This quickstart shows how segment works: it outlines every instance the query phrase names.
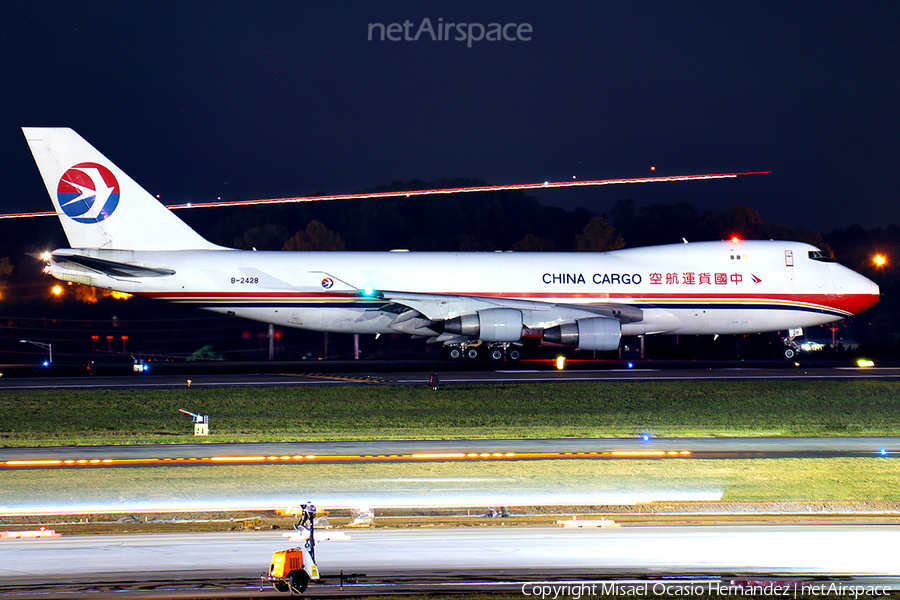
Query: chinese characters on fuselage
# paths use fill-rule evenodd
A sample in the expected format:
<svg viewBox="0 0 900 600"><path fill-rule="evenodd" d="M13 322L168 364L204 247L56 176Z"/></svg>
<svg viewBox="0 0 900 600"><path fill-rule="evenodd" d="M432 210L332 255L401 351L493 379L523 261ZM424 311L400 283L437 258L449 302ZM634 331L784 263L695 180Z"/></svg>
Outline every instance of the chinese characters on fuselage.
<svg viewBox="0 0 900 600"><path fill-rule="evenodd" d="M743 280L742 273L706 272L652 272L646 277L650 284L655 285L717 285L740 284ZM640 284L644 279L640 273L597 273L587 276L581 273L544 273L541 278L543 283L549 285L558 285L587 284L591 282L596 285L635 284Z"/></svg>

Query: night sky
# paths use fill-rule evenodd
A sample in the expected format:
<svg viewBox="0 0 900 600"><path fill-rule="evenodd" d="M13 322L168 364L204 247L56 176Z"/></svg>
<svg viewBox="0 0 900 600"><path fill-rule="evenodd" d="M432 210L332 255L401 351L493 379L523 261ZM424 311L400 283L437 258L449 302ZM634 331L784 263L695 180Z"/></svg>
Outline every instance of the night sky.
<svg viewBox="0 0 900 600"><path fill-rule="evenodd" d="M638 206L687 201L702 209L726 210L735 203L757 209L765 220L823 232L857 223L869 228L899 223L900 3L894 2L480 2L217 2L7 2L0 27L0 160L0 212L20 212L52 209L19 127L64 125L75 129L152 193L167 203L349 192L401 179L477 178L492 184L764 170L773 173L728 180L542 191L535 194L543 204L608 211L618 199L632 197ZM415 41L368 40L369 23L410 23L412 35L427 17L432 23L529 24L529 41L433 41L426 31Z"/></svg>

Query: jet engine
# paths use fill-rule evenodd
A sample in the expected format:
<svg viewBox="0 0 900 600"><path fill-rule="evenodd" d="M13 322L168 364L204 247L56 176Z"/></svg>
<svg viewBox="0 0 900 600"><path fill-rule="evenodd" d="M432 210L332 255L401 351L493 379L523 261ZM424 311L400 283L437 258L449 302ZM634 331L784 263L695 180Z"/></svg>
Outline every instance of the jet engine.
<svg viewBox="0 0 900 600"><path fill-rule="evenodd" d="M523 327L523 315L521 310L508 308L491 308L477 311L473 314L466 314L444 321L444 331L452 333L474 337L486 342L513 342L521 339Z"/></svg>
<svg viewBox="0 0 900 600"><path fill-rule="evenodd" d="M606 351L618 349L621 336L621 323L616 319L600 317L578 319L572 323L567 323L545 329L542 336L545 341L565 345L575 346L580 350L593 350Z"/></svg>

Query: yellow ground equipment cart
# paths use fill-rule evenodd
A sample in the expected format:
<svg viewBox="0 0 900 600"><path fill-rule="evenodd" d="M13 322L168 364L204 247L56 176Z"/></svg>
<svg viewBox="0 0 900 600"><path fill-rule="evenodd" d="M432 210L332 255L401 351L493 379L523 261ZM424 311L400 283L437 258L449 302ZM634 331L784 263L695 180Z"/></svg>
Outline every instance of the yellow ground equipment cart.
<svg viewBox="0 0 900 600"><path fill-rule="evenodd" d="M295 525L295 529L301 534L301 538L304 542L303 546L275 552L267 573L260 576L260 592L267 583L271 583L277 591L301 594L306 590L310 581L319 579L318 569L315 562L315 551L314 522L317 510L311 502L300 506L302 510L300 521Z"/></svg>
<svg viewBox="0 0 900 600"><path fill-rule="evenodd" d="M299 547L275 552L267 574L261 577L261 587L266 583L271 583L277 591L301 594L306 590L310 580L318 580L319 576L317 567L308 551L303 548Z"/></svg>

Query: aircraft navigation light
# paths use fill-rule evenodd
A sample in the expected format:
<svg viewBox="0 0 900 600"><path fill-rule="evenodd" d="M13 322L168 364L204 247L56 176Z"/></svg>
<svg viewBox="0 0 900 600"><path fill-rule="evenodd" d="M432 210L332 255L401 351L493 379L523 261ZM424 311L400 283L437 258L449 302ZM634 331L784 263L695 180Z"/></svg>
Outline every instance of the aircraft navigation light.
<svg viewBox="0 0 900 600"><path fill-rule="evenodd" d="M63 288L58 285L54 285L51 289L52 294L56 296L60 296L63 292Z"/></svg>
<svg viewBox="0 0 900 600"><path fill-rule="evenodd" d="M48 251L45 251L41 253L40 258L42 261L49 261L52 257L52 253Z"/></svg>
<svg viewBox="0 0 900 600"><path fill-rule="evenodd" d="M741 241L740 240L737 236L733 236L731 240L733 243L737 243Z"/></svg>
<svg viewBox="0 0 900 600"><path fill-rule="evenodd" d="M370 287L366 287L358 292L361 296L369 298L382 298L384 297L383 293L376 290Z"/></svg>
<svg viewBox="0 0 900 600"><path fill-rule="evenodd" d="M873 257L873 260L874 264L880 267L886 265L886 258L883 254L878 254Z"/></svg>

